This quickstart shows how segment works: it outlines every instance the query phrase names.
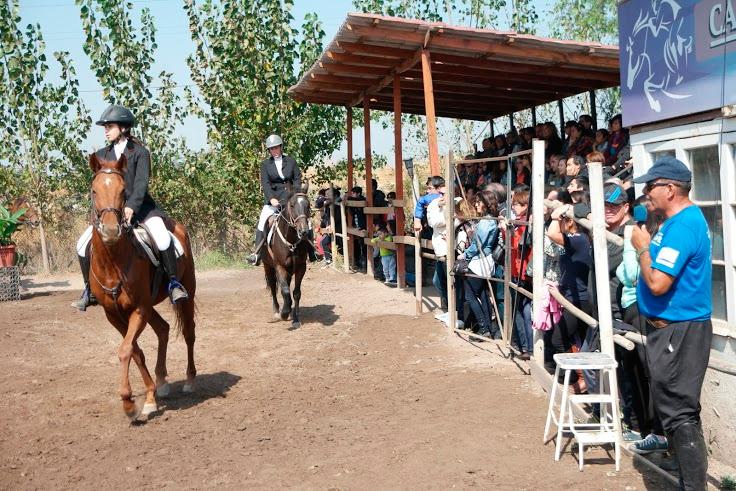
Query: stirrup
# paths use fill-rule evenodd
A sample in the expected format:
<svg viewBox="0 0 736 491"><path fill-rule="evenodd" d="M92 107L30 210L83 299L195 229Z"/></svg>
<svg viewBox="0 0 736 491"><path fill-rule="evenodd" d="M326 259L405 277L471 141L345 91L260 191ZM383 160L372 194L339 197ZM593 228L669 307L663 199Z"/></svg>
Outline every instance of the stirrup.
<svg viewBox="0 0 736 491"><path fill-rule="evenodd" d="M184 287L176 278L172 277L169 282L168 291L171 303L175 304L179 302L188 300L189 296Z"/></svg>
<svg viewBox="0 0 736 491"><path fill-rule="evenodd" d="M85 287L81 296L79 299L71 303L70 306L77 309L82 312L86 311L86 307L97 305L98 303L96 298L91 292L89 285L85 285Z"/></svg>

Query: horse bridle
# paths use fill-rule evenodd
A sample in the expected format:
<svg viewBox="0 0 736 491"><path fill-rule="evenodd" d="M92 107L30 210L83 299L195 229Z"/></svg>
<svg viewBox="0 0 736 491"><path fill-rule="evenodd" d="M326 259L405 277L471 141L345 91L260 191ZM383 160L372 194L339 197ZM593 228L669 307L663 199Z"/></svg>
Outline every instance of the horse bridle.
<svg viewBox="0 0 736 491"><path fill-rule="evenodd" d="M305 240L307 236L298 237L295 242L290 242L283 234L278 226L278 221L283 220L286 222L288 227L296 230L298 221L303 220L308 223L308 216L305 214L300 214L295 217L292 214L291 204L287 200L287 205L288 217L282 212L278 214L276 225L275 224L276 230L280 238L289 249L291 253L294 253L298 245ZM303 193L296 193L291 197L300 198L304 198L308 200L308 196Z"/></svg>
<svg viewBox="0 0 736 491"><path fill-rule="evenodd" d="M92 207L95 213L94 226L101 234L101 219L104 214L108 212L115 213L117 220L117 225L120 230L124 229L127 226L124 220L123 210L125 206L125 202L121 208L109 207L98 209L96 206L94 195L93 193L91 197L92 203ZM106 168L98 170L94 175L94 178L101 174L115 174L124 179L125 176L123 172L119 170L111 168Z"/></svg>

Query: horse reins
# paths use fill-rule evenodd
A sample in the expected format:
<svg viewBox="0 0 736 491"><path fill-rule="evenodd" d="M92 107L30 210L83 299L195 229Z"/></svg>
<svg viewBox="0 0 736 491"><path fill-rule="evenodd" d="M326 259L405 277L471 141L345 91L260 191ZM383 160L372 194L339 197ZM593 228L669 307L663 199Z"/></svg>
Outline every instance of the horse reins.
<svg viewBox="0 0 736 491"><path fill-rule="evenodd" d="M93 194L91 200L93 209L95 214L94 225L98 232L100 231L102 217L105 213L110 212L115 214L117 219L117 225L120 230L127 227L127 225L124 220L123 210L125 206L125 202L121 208L109 207L98 209L95 205L95 199ZM124 179L124 173L119 170L111 168L106 168L98 170L94 175L94 178L101 174L114 174L119 176Z"/></svg>

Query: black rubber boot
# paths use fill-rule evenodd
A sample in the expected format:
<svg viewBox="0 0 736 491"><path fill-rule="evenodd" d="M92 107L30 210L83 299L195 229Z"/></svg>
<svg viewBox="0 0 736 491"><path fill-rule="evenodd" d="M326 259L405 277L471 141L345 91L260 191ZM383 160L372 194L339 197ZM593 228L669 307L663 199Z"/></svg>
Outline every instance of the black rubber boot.
<svg viewBox="0 0 736 491"><path fill-rule="evenodd" d="M174 244L171 244L169 248L164 251L160 251L161 263L166 275L169 279L168 292L172 304L187 300L189 297L183 285L177 280L177 264L176 253Z"/></svg>
<svg viewBox="0 0 736 491"><path fill-rule="evenodd" d="M264 232L256 229L255 242L255 248L254 252L247 257L247 261L256 266L260 265L261 261L261 250L263 245L264 237Z"/></svg>
<svg viewBox="0 0 736 491"><path fill-rule="evenodd" d="M93 294L91 293L89 285L90 260L89 258L89 248L86 256L78 256L80 267L83 277L85 288L80 298L69 305L81 311L86 311L86 308L90 306L97 305L97 301Z"/></svg>
<svg viewBox="0 0 736 491"><path fill-rule="evenodd" d="M701 425L689 422L681 425L671 434L679 465L680 481L680 489L690 491L703 491L707 490L707 471L708 467L707 456L707 452L702 431Z"/></svg>

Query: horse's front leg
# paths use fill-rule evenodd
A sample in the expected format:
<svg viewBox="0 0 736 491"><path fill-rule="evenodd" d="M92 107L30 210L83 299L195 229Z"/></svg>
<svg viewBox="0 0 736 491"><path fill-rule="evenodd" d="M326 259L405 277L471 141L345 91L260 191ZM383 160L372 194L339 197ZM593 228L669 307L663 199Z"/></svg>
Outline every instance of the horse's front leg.
<svg viewBox="0 0 736 491"><path fill-rule="evenodd" d="M290 284L291 276L285 268L277 265L276 270L279 287L281 291L283 304L280 313L281 320L287 320L291 312L292 298L291 299Z"/></svg>
<svg viewBox="0 0 736 491"><path fill-rule="evenodd" d="M273 315L278 318L279 316L279 304L277 298L277 289L276 291L277 282L275 269L264 262L264 268L266 281L272 298L272 303Z"/></svg>
<svg viewBox="0 0 736 491"><path fill-rule="evenodd" d="M153 403L155 406L155 385L145 365L145 361L142 355L142 351L137 346L137 339L148 321L148 316L140 307L132 312L128 320L127 330L122 343L119 348L118 354L121 366L121 375L119 392L123 405L124 412L131 419L135 419L137 416L136 406L132 398L132 391L129 378L129 370L131 358L135 358L136 363L139 367L147 389L146 403Z"/></svg>
<svg viewBox="0 0 736 491"><path fill-rule="evenodd" d="M300 328L301 324L299 317L299 310L301 294L301 283L306 270L306 257L304 261L297 261L295 268L295 276L294 280L295 282L293 292L293 297L294 303L292 313L292 329Z"/></svg>

